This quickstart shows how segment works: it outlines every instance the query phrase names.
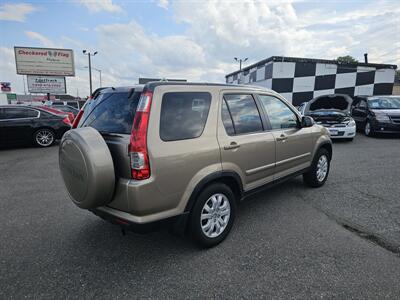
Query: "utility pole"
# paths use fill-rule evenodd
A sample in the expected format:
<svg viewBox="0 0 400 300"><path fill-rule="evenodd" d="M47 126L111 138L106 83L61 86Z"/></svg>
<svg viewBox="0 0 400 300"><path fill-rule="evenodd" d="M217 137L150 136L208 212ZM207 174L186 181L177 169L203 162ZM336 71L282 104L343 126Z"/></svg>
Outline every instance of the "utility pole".
<svg viewBox="0 0 400 300"><path fill-rule="evenodd" d="M90 90L90 94L89 96L93 95L92 94L92 82L91 65L91 56L95 56L98 52L96 50L93 54L87 51L88 50L83 50L83 54L88 56L88 60L89 68L88 66L89 72L89 80Z"/></svg>

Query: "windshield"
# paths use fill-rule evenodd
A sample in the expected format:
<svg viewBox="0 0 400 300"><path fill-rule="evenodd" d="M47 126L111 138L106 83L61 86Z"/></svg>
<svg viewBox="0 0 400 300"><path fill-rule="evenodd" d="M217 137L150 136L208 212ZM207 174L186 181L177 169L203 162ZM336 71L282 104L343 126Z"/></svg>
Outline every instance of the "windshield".
<svg viewBox="0 0 400 300"><path fill-rule="evenodd" d="M370 108L375 109L400 109L400 97L381 97L377 98L369 98L368 100L368 104Z"/></svg>

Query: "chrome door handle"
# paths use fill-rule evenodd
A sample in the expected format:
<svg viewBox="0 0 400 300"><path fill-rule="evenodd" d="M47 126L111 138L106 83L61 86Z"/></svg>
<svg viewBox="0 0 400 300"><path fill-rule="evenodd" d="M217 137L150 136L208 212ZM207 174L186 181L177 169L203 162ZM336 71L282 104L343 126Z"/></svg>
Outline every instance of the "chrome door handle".
<svg viewBox="0 0 400 300"><path fill-rule="evenodd" d="M231 142L230 145L224 146L224 150L229 150L236 149L240 147L240 145L235 142Z"/></svg>
<svg viewBox="0 0 400 300"><path fill-rule="evenodd" d="M287 138L288 137L282 134L281 136L276 138L277 141L285 141Z"/></svg>

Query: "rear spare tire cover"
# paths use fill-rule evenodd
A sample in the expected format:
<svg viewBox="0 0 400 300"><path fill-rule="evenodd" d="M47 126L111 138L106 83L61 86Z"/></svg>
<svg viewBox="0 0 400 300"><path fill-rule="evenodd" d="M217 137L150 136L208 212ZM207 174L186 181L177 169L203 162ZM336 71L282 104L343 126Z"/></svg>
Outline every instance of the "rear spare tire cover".
<svg viewBox="0 0 400 300"><path fill-rule="evenodd" d="M113 160L107 145L103 138L97 130L91 127L86 127L67 131L62 138L59 149L59 165L62 176L67 189L72 200L77 206L84 209L93 208L104 205L110 202L114 192L115 178Z"/></svg>

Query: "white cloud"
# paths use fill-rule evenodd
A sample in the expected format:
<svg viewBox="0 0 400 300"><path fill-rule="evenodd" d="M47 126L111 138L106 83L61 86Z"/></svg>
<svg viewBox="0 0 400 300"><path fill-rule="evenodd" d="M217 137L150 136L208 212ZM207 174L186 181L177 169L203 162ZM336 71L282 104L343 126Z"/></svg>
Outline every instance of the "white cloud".
<svg viewBox="0 0 400 300"><path fill-rule="evenodd" d="M103 85L110 86L130 85L137 82L138 77L183 78L195 81L205 81L224 82L224 76L238 68L232 57L249 57L249 64L274 55L294 56L332 59L342 55L351 55L362 61L364 52L369 52L369 62L400 64L400 34L399 7L393 2L375 2L369 5L363 4L347 9L346 2L342 2L342 12L334 10L321 4L317 4L311 9L299 9L303 4L292 1L234 2L198 1L194 2L168 1L168 10L176 22L183 23L185 31L179 34L160 35L145 28L135 20L98 26L92 31L97 41L89 45L83 40L78 40L72 33L53 41L39 33L31 31L27 35L47 47L57 45L75 49L76 78L67 78L67 91L75 96L78 88L80 96L88 94L87 56L82 55L82 49L92 49L100 52L92 60L92 65L102 70ZM0 71L16 74L13 55L11 48L11 65L3 60L0 65ZM93 87L97 88L99 84L98 72L93 71ZM18 80L17 87L22 83L22 78L11 74L8 80ZM85 1L91 5L94 5L95 1ZM108 0L110 5L117 5Z"/></svg>
<svg viewBox="0 0 400 300"><path fill-rule="evenodd" d="M39 33L31 31L26 31L25 33L27 37L32 38L30 39L36 40L40 42L42 46L47 47L56 47L54 43L51 40Z"/></svg>
<svg viewBox="0 0 400 300"><path fill-rule="evenodd" d="M14 49L5 47L0 47L0 81L11 82L12 93L16 91L20 93L24 92L23 79L22 75L16 75L16 70L14 54Z"/></svg>
<svg viewBox="0 0 400 300"><path fill-rule="evenodd" d="M113 13L116 12L120 12L123 10L122 9L119 5L115 4L114 4L112 0L79 0L79 3L85 6L91 12L97 12L104 11Z"/></svg>
<svg viewBox="0 0 400 300"><path fill-rule="evenodd" d="M376 1L346 10L347 3L338 3L337 7L342 7L341 11L334 10L322 3L316 3L314 8L304 10L296 9L303 4L292 1L265 1L237 2L233 5L226 1L207 1L191 2L177 1L172 4L176 21L188 24L187 35L195 42L203 47L207 60L229 63L235 56L250 57L250 63L275 55L312 57L332 59L340 55L352 55L362 60L363 52L370 52L370 61L385 63L400 63L400 49L395 47L394 41L400 40L400 22L398 16L400 12L400 6L393 2L384 2ZM237 65L231 65L233 69L227 70L227 73L236 69ZM385 52L385 47L394 51Z"/></svg>
<svg viewBox="0 0 400 300"><path fill-rule="evenodd" d="M0 6L0 20L7 21L11 21L24 22L26 19L27 15L37 10L32 4L24 3L22 3L16 4L7 3Z"/></svg>
<svg viewBox="0 0 400 300"><path fill-rule="evenodd" d="M158 0L157 6L164 8L164 9L168 9L169 1L170 0Z"/></svg>
<svg viewBox="0 0 400 300"><path fill-rule="evenodd" d="M202 47L197 44L187 37L182 35L174 35L162 37L146 32L136 21L132 21L124 24L115 24L99 26L96 30L100 35L99 56L102 52L102 58L119 67L119 75L126 74L130 74L132 80L139 75L144 76L175 77L187 77L196 78L199 74L198 68L206 64L205 56ZM114 45L125 45L122 47L117 47Z"/></svg>

